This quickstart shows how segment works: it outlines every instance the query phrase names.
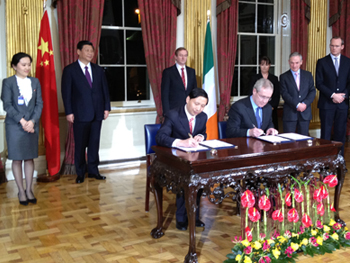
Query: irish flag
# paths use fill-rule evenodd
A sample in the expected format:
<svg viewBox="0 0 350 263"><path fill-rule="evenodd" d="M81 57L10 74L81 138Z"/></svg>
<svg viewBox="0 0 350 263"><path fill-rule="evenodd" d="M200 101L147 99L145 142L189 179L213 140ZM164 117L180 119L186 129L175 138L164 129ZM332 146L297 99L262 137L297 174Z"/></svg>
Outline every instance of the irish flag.
<svg viewBox="0 0 350 263"><path fill-rule="evenodd" d="M204 111L208 116L208 120L206 128L207 128L207 140L214 139L218 139L217 109L216 97L215 78L214 65L212 44L210 22L208 18L205 39L204 51L203 74L203 88L207 93L209 98L209 102Z"/></svg>

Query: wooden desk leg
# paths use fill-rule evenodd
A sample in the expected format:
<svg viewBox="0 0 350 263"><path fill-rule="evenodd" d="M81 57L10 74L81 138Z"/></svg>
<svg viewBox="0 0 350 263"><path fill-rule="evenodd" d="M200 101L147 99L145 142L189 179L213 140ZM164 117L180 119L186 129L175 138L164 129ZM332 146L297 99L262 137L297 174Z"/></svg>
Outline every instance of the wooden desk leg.
<svg viewBox="0 0 350 263"><path fill-rule="evenodd" d="M343 167L338 167L337 169L337 173L338 183L335 188L334 199L334 208L335 208L337 212L335 216L335 221L341 224L343 225L341 226L346 226L346 224L341 218L340 220L339 212L339 208L340 196L342 188L344 182L345 172L342 168Z"/></svg>
<svg viewBox="0 0 350 263"><path fill-rule="evenodd" d="M153 175L151 175L151 183L154 190L155 201L157 209L157 224L156 228L152 229L151 234L152 237L156 239L161 238L164 234L163 230L162 232L163 222L163 211L162 207L163 195L163 189L156 183Z"/></svg>
<svg viewBox="0 0 350 263"><path fill-rule="evenodd" d="M195 223L196 211L198 208L196 202L197 195L197 191L196 187L192 187L190 186L188 187L184 187L184 194L188 219L189 235L189 249L188 253L185 258L184 263L198 263L198 260L196 252L196 246L195 227L196 229Z"/></svg>

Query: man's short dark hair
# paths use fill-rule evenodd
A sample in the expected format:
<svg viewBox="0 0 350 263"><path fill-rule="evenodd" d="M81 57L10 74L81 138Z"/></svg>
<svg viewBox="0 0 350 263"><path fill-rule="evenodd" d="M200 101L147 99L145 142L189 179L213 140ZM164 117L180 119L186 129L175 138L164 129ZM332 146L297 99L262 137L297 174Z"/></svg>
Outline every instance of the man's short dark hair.
<svg viewBox="0 0 350 263"><path fill-rule="evenodd" d="M84 45L88 45L92 46L93 50L94 48L93 44L89 41L85 40L80 41L77 45L77 49L82 50Z"/></svg>
<svg viewBox="0 0 350 263"><path fill-rule="evenodd" d="M335 39L340 39L341 41L341 45L344 45L344 39L339 36L335 36L331 38L330 42L330 44L332 40Z"/></svg>
<svg viewBox="0 0 350 263"><path fill-rule="evenodd" d="M175 52L175 56L178 56L178 52L182 51L183 50L184 50L188 53L187 49L183 47L180 47L176 49Z"/></svg>
<svg viewBox="0 0 350 263"><path fill-rule="evenodd" d="M204 89L200 88L194 88L189 94L189 98L192 99L202 96L200 97L203 97L207 99L207 103L206 105L208 104L209 100L207 93Z"/></svg>

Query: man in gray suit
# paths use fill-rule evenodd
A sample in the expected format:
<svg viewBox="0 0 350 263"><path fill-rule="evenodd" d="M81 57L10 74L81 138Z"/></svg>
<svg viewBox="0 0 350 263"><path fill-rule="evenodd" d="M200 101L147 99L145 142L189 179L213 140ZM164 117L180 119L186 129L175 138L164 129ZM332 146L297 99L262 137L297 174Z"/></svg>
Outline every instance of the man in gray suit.
<svg viewBox="0 0 350 263"><path fill-rule="evenodd" d="M284 101L283 116L283 132L297 132L303 135L308 135L309 129L309 124L312 117L311 104L315 98L316 92L313 79L311 72L300 69L302 62L302 54L295 52L290 55L289 60L290 69L281 75L280 76L280 91Z"/></svg>

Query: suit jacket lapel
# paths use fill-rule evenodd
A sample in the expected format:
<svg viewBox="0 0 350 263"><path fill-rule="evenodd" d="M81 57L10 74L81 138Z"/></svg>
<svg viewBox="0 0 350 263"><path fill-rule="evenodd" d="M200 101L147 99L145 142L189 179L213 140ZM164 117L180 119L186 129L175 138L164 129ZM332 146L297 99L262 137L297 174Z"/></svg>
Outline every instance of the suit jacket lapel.
<svg viewBox="0 0 350 263"><path fill-rule="evenodd" d="M180 109L179 120L184 129L187 135L190 131L189 126L189 123L185 112L184 107L181 107Z"/></svg>
<svg viewBox="0 0 350 263"><path fill-rule="evenodd" d="M289 82L294 83L292 84L293 86L296 90L298 93L298 88L294 77L292 72L290 71L292 70L289 70L288 79L289 77ZM300 74L299 79L301 85L301 71L300 69Z"/></svg>
<svg viewBox="0 0 350 263"><path fill-rule="evenodd" d="M179 88L180 86L184 91L185 89L185 88L183 84L182 77L181 77L179 72L176 66L176 63L173 67L173 72L175 73L173 73L177 82L179 82L178 86L179 84ZM186 71L187 73L187 68ZM187 75L188 77L188 74Z"/></svg>
<svg viewBox="0 0 350 263"><path fill-rule="evenodd" d="M329 55L328 55L326 60L328 67L329 65L330 70L334 72L335 76L336 74L336 72L334 64L331 56ZM339 70L340 72L341 65L342 64L339 64ZM342 59L340 59L340 63L342 62Z"/></svg>
<svg viewBox="0 0 350 263"><path fill-rule="evenodd" d="M253 125L254 124L256 128L257 126L257 121L256 119L254 110L251 104L250 97L248 97L246 103L246 112L250 119Z"/></svg>
<svg viewBox="0 0 350 263"><path fill-rule="evenodd" d="M83 71L78 61L76 61L75 68L77 75L78 76L81 78L81 83L85 83L85 86L90 89L91 89L89 84ZM92 73L94 74L93 71L94 72L92 68L92 64L91 63L91 67ZM94 79L94 75L93 76L93 80Z"/></svg>

